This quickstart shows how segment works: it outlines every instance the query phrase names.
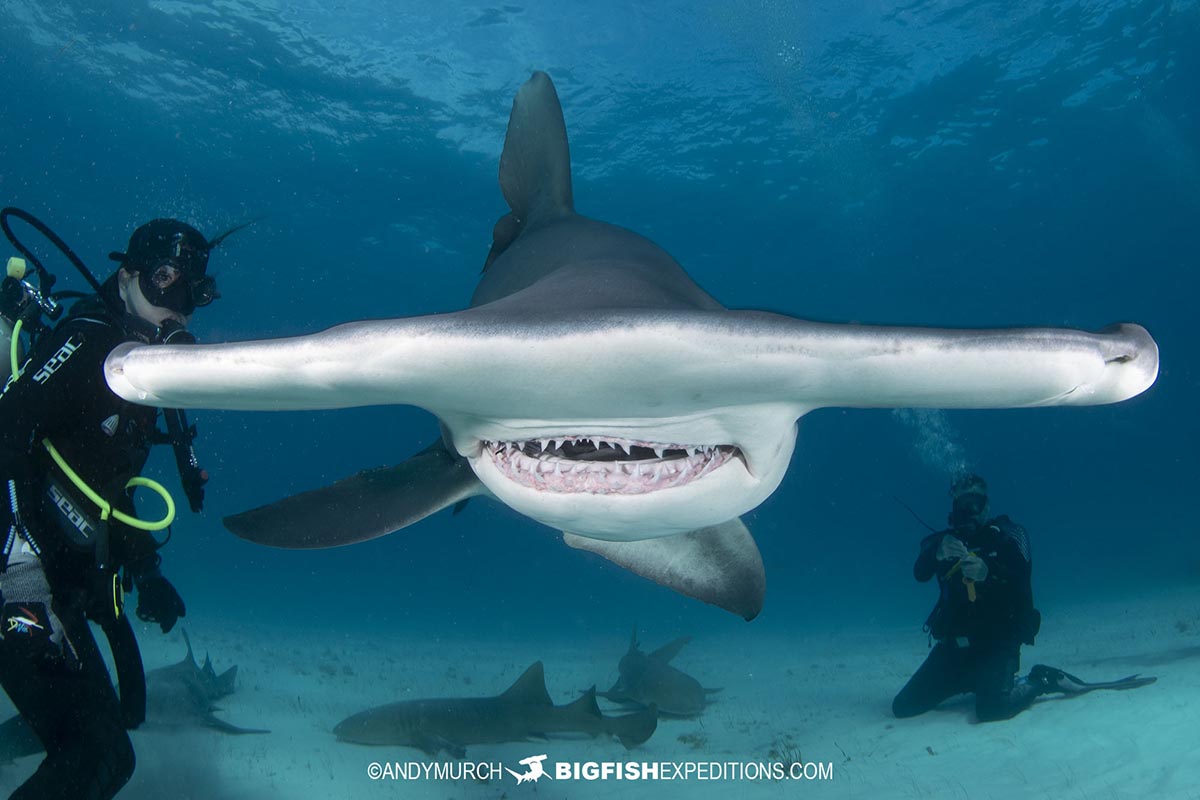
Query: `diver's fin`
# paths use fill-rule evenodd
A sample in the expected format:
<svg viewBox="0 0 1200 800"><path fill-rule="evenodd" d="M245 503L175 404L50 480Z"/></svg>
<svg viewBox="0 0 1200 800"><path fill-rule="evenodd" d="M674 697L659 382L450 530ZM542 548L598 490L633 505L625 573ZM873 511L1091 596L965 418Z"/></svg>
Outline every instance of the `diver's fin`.
<svg viewBox="0 0 1200 800"><path fill-rule="evenodd" d="M722 524L672 536L644 540L615 542L584 537L563 531L564 541L571 547L595 553L618 565L685 595L716 605L751 620L761 611L765 592L765 576L761 556L751 534L741 520L736 518Z"/></svg>
<svg viewBox="0 0 1200 800"><path fill-rule="evenodd" d="M548 74L538 71L522 86L515 97L500 161L499 178L501 189L514 218L511 222L498 225L494 233L494 246L506 238L510 242L517 237L511 226L513 221L523 230L562 215L573 213L569 149L565 125L557 94Z"/></svg>
<svg viewBox="0 0 1200 800"><path fill-rule="evenodd" d="M1030 680L1043 683L1049 692L1060 691L1071 697L1102 689L1123 690L1142 687L1156 682L1157 678L1152 676L1131 675L1114 681L1102 682L1087 682L1071 674L1059 669L1036 664L1030 671Z"/></svg>
<svg viewBox="0 0 1200 800"><path fill-rule="evenodd" d="M224 525L239 537L260 544L284 548L303 549L341 546L374 539L410 525L444 508L486 491L463 457L450 453L440 441L398 465L365 471L327 487L298 494L265 506L223 518Z"/></svg>

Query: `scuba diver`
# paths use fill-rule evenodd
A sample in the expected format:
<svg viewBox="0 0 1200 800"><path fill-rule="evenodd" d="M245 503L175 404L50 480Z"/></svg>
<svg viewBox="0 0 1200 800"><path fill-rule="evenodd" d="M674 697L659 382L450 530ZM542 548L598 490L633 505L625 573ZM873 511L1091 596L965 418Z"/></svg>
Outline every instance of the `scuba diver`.
<svg viewBox="0 0 1200 800"><path fill-rule="evenodd" d="M1042 620L1033 603L1031 546L1026 530L1007 516L989 518L988 491L985 479L971 473L953 482L949 491L952 502L948 529L931 533L922 540L913 571L916 581L926 582L937 575L940 596L924 627L936 642L927 659L893 700L893 714L900 719L924 713L951 696L974 692L977 719L982 722L1010 719L1030 706L1037 697L1054 692L1076 695L1097 689L1128 689L1153 683L1156 678L1133 676L1107 683L1087 683L1057 668L1036 664L1025 677L1018 678L1021 644L1032 645Z"/></svg>
<svg viewBox="0 0 1200 800"><path fill-rule="evenodd" d="M215 280L206 273L210 252L228 233L209 241L196 228L174 219L155 219L134 230L126 252L109 255L121 265L101 285L62 240L28 213L9 207L0 212L4 232L41 273L40 289L25 280L23 260L13 258L0 295L5 327L15 322L11 345L12 374L0 395L0 478L5 492L0 528L7 533L0 554L0 683L46 749L47 757L11 798L98 800L113 797L132 775L136 761L127 730L143 722L145 711L145 679L137 643L123 607L124 593L137 587L137 616L168 632L187 611L182 598L160 569L159 542L151 531L168 527L175 511L168 494L158 486L169 508L164 520L150 525L135 518L132 487L158 485L139 476L153 443L172 442L191 507L199 512L207 474L197 466L190 444L195 433L179 410L163 410L169 433L157 430L158 410L127 403L108 389L102 366L109 352L124 341L194 343L185 329L194 311L218 297ZM15 216L36 227L77 266L96 291L47 293L54 280L12 233L8 217ZM87 621L103 628L112 649L120 690L119 699ZM53 328L40 317L57 317L63 296L81 297ZM23 360L17 354L22 328L34 337Z"/></svg>

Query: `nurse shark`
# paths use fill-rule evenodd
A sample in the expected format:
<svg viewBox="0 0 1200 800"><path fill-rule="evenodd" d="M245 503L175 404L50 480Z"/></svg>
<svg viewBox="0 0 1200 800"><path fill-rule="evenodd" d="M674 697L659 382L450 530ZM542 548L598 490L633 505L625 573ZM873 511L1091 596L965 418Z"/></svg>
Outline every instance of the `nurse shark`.
<svg viewBox="0 0 1200 800"><path fill-rule="evenodd" d="M815 323L763 311L727 309L695 283L664 249L634 232L575 212L567 134L557 93L548 75L537 71L516 94L500 161L499 183L510 210L494 225L491 249L469 308L448 313L349 323L294 338L196 346L121 345L106 361L106 379L118 396L158 407L279 410L406 404L432 411L441 422L441 441L397 466L378 469L226 519L226 526L245 539L279 547L306 548L346 545L388 534L475 495L487 495L562 533L568 545L590 551L676 590L752 619L762 607L765 581L761 557L741 518L778 488L795 450L798 418L820 407L1000 408L1113 403L1138 395L1154 383L1158 370L1158 347L1142 326L1121 323L1094 333L1052 328L957 330Z"/></svg>

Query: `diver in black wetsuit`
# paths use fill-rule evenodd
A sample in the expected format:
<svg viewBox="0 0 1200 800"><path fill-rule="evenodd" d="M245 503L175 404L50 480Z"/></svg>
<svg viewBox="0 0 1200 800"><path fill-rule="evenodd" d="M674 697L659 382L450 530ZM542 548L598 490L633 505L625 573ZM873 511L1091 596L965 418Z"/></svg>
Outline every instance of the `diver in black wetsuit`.
<svg viewBox="0 0 1200 800"><path fill-rule="evenodd" d="M893 701L893 712L899 719L922 714L955 694L974 693L978 721L1006 720L1026 709L1038 696L1058 692L1075 696L1099 689L1130 689L1153 684L1157 678L1133 674L1115 681L1090 683L1060 669L1039 664L1032 667L1027 677L1017 678L1020 645L1032 645L1042 620L1032 601L1030 543L1025 529L1004 515L988 519L987 485L981 477L969 474L951 484L950 528L923 538L913 572L918 581L927 582L936 574L940 589L939 598L924 627L937 642L928 657Z"/></svg>
<svg viewBox="0 0 1200 800"><path fill-rule="evenodd" d="M186 612L181 597L159 569L158 544L152 534L111 519L107 522L70 476L53 461L43 440L51 442L78 477L117 509L133 516L133 502L125 484L141 471L156 436L157 410L127 403L108 390L102 366L111 349L126 341L191 341L185 327L193 311L216 297L214 280L205 273L212 242L182 221L158 219L136 229L125 252L110 256L123 264L101 287L101 294L78 301L67 318L37 339L17 378L10 379L0 397L0 482L5 492L0 508L0 536L5 536L0 556L0 682L45 747L48 757L11 798L90 800L112 798L133 774L135 757L126 729L141 723L145 710L144 674L131 626L122 610L123 586L137 586L139 617L169 631ZM102 626L112 647L122 694L118 699L87 620Z"/></svg>
<svg viewBox="0 0 1200 800"><path fill-rule="evenodd" d="M949 517L950 528L925 537L913 570L916 580L926 583L936 574L940 589L938 602L927 620L926 629L937 642L926 660L892 702L896 717L909 717L926 712L948 697L973 691L979 721L1007 720L1028 707L1038 695L1051 691L1062 691L1052 668L1036 666L1027 679L1016 680L1021 644L1032 644L1040 626L1040 615L1032 603L1030 542L1025 529L1005 516L988 519L987 485L981 477L972 474L955 481L951 487L952 507Z"/></svg>

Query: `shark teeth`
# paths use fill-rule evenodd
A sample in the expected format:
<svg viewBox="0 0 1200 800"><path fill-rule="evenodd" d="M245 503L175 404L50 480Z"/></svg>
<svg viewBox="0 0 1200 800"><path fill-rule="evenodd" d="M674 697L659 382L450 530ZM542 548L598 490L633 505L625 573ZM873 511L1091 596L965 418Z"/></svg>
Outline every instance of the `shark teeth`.
<svg viewBox="0 0 1200 800"><path fill-rule="evenodd" d="M643 494L684 485L699 479L741 454L737 447L729 445L677 445L625 439L611 439L598 437L557 436L520 441L483 442L484 448L499 471L514 482L537 490L561 493L616 494Z"/></svg>

